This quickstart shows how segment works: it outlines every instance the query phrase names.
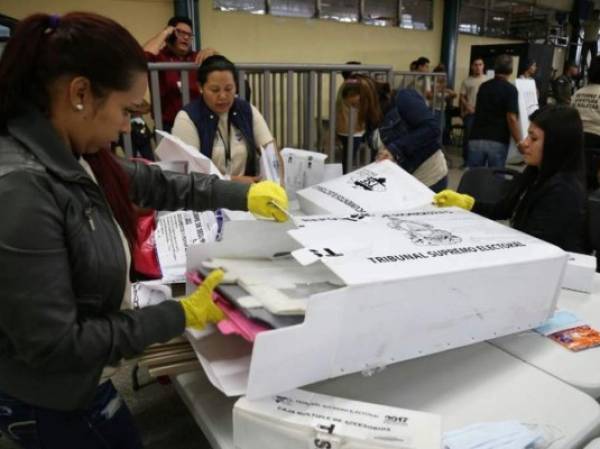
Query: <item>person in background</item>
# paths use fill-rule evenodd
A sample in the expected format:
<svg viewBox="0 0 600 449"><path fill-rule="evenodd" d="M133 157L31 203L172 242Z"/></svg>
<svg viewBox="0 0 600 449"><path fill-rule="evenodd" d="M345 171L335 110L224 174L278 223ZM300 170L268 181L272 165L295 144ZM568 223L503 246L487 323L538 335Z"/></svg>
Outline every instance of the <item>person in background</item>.
<svg viewBox="0 0 600 449"><path fill-rule="evenodd" d="M168 26L144 44L147 60L151 62L192 62L200 65L204 59L216 53L214 49L207 48L197 52L192 50L193 34L192 22L188 17L176 16L168 20ZM159 80L163 130L170 132L174 122L175 116L182 107L182 99L180 71L176 70L159 71ZM190 99L198 98L199 94L195 72L190 70L189 76Z"/></svg>
<svg viewBox="0 0 600 449"><path fill-rule="evenodd" d="M520 73L519 79L530 79L534 81L536 88L536 92L539 103L540 100L540 94L539 81L537 77L535 76L538 70L537 62L533 60L528 60L526 64L525 68L521 74Z"/></svg>
<svg viewBox="0 0 600 449"><path fill-rule="evenodd" d="M341 75L344 81L353 76L354 72L352 71L343 71L342 70ZM344 64L349 65L361 65L361 62L359 61L348 61Z"/></svg>
<svg viewBox="0 0 600 449"><path fill-rule="evenodd" d="M246 101L236 97L237 71L234 64L222 55L213 55L204 60L197 73L198 85L200 97L187 105L176 115L172 133L187 143L199 149L202 154L211 159L222 173L234 180L249 183L257 182L260 178L259 159L261 155L261 149L270 144L275 144L274 139L261 113L252 105ZM283 180L283 162L277 150L276 152L279 162L280 176Z"/></svg>
<svg viewBox="0 0 600 449"><path fill-rule="evenodd" d="M432 88L431 77L424 75L420 75L422 76L417 76L413 84L408 86L414 88L418 92L429 102L432 98ZM416 72L425 73L430 73L430 60L423 56L416 59L415 70Z"/></svg>
<svg viewBox="0 0 600 449"><path fill-rule="evenodd" d="M553 94L556 104L563 105L571 105L571 99L575 91L576 85L576 79L579 75L579 67L573 62L567 62L565 65L564 70L562 75L554 80L552 84Z"/></svg>
<svg viewBox="0 0 600 449"><path fill-rule="evenodd" d="M521 152L521 135L518 119L518 93L516 87L507 80L513 71L512 57L508 55L499 55L496 59L494 68L495 74L494 78L481 84L477 96L474 121L469 140L469 150L467 162L468 167L488 166L493 167L504 167L506 161L511 135Z"/></svg>
<svg viewBox="0 0 600 449"><path fill-rule="evenodd" d="M347 152L349 147L348 134L350 107L356 107L353 100L345 101L342 100L342 90L348 80L352 79L355 74L353 71L342 71L341 74L344 82L337 91L336 98L336 135L340 142L343 149L342 163L344 172L347 168ZM356 155L364 134L364 121L361 123L356 116L355 129L353 139L353 151ZM361 65L360 61L349 61L344 64L351 65Z"/></svg>
<svg viewBox="0 0 600 449"><path fill-rule="evenodd" d="M348 163L349 139L351 134L353 141L353 161L357 162L360 147L364 143L364 139L367 129L373 130L382 119L381 110L377 101L377 92L373 89L364 89L356 74L347 79L340 87L336 100L336 135L342 145L343 151L342 158L342 163L344 174L349 170ZM351 110L354 111L354 125L352 130L350 130L350 116Z"/></svg>
<svg viewBox="0 0 600 449"><path fill-rule="evenodd" d="M471 63L469 77L462 82L460 90L459 104L464 127L462 156L465 164L468 158L468 141L472 129L475 116L475 109L477 94L482 83L486 81L484 60L480 58L476 58Z"/></svg>
<svg viewBox="0 0 600 449"><path fill-rule="evenodd" d="M524 69L518 78L523 79L535 79L535 75L537 72L537 64L535 60L528 60Z"/></svg>
<svg viewBox="0 0 600 449"><path fill-rule="evenodd" d="M598 54L598 42L600 27L600 10L594 8L590 18L584 21L583 26L584 35L583 38L584 42L582 48L581 59L583 66L589 66L591 62ZM590 62L588 65L588 51L590 54Z"/></svg>
<svg viewBox="0 0 600 449"><path fill-rule="evenodd" d="M446 108L449 103L451 105L454 99L457 95L453 90L447 87L447 76L439 76L435 78L435 87L432 91L431 105L432 105L434 116L438 122L443 136L444 136L448 128L446 117ZM446 75L446 68L444 64L440 64L434 68L434 73L441 73Z"/></svg>
<svg viewBox="0 0 600 449"><path fill-rule="evenodd" d="M130 114L143 100L147 87L147 63L142 48L127 30L109 18L89 13L71 13L63 16L35 14L20 21L0 60L0 207L5 218L0 221L0 411L0 430L25 449L53 449L74 448L101 449L142 448L142 444L129 410L109 379L121 359L137 356L150 344L167 341L183 333L186 326L200 328L223 319L223 313L211 302L212 291L222 277L222 272L211 273L197 291L178 302L168 301L139 310L131 310L130 255L136 240L135 205L163 210L227 208L252 211L281 221L287 218L280 208L287 209L287 198L282 188L270 182L248 185L220 180L214 176L200 174L184 175L163 171L158 167L117 159L107 150L120 133L130 131Z"/></svg>
<svg viewBox="0 0 600 449"><path fill-rule="evenodd" d="M446 187L448 170L444 156L440 148L440 129L431 111L422 97L413 89L400 89L394 95L383 85L379 85L369 77L357 74L354 81L343 93L344 99L347 99L346 92L355 97L359 111L365 119L365 141L376 155L377 160L387 159L395 162L434 191L440 191Z"/></svg>
<svg viewBox="0 0 600 449"><path fill-rule="evenodd" d="M522 144L524 161L527 165L521 176L514 182L506 196L499 202L495 204L484 203L470 196L450 190L445 190L434 196L434 203L440 207L457 206L496 220L510 219L511 227L558 246L566 251L585 252L585 214L586 194L581 175L583 151L583 129L581 120L577 111L571 107L548 105L531 114L528 135Z"/></svg>
<svg viewBox="0 0 600 449"><path fill-rule="evenodd" d="M415 64L415 68L417 72L428 73L430 72L430 60L423 56L417 59Z"/></svg>
<svg viewBox="0 0 600 449"><path fill-rule="evenodd" d="M588 72L588 85L576 91L572 98L572 106L577 109L581 117L583 123L585 155L585 164L587 176L587 188L591 190L595 190L600 187L598 176L600 172L600 160L591 149L600 149L600 56L597 56L592 59Z"/></svg>

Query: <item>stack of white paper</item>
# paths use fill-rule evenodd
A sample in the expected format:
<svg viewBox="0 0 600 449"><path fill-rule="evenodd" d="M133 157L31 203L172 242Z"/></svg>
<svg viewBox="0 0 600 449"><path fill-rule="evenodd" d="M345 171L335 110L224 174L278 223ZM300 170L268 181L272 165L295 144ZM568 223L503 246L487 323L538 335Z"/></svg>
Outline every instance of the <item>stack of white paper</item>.
<svg viewBox="0 0 600 449"><path fill-rule="evenodd" d="M186 252L190 246L198 243L215 241L219 231L219 224L214 212L177 211L171 213L161 214L157 221L157 226L155 232L155 239L157 254L163 277L162 282L185 282Z"/></svg>

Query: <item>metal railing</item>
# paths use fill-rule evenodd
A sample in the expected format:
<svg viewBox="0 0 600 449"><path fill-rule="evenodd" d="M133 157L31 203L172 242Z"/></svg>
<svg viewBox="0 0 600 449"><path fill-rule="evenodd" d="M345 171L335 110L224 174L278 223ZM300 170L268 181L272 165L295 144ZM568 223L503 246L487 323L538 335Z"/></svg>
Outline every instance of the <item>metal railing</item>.
<svg viewBox="0 0 600 449"><path fill-rule="evenodd" d="M261 112L275 139L279 148L292 147L328 153L330 163L336 161L336 97L338 88L342 83L341 72L363 73L382 81L389 82L393 88L404 87L419 87L420 80L428 80L433 87L434 99L436 94L437 79L445 74L441 73L429 74L413 72L393 72L391 66L383 65L337 65L315 64L236 64L239 80L238 95L242 98L247 98ZM157 129L163 129L159 88L159 72L176 70L180 72L182 101L185 106L190 100L189 70L198 70L194 63L149 63L152 111ZM349 137L346 152L347 171L354 166L353 139ZM349 109L348 137L353 136L353 131L356 120L356 111ZM366 153L363 160L368 161Z"/></svg>

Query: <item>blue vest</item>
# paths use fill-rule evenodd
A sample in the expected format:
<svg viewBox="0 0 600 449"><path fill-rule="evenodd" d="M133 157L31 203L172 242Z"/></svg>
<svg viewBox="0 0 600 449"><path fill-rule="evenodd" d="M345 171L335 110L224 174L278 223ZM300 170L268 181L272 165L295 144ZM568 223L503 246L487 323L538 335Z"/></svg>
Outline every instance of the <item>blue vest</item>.
<svg viewBox="0 0 600 449"><path fill-rule="evenodd" d="M229 123L240 131L246 144L247 152L245 175L252 176L257 176L257 169L256 165L258 148L254 139L252 110L249 102L235 97L234 103L231 108L228 115ZM219 122L219 115L211 111L205 103L202 96L186 105L183 109L188 115L196 127L200 141L200 152L209 158L212 158L213 145Z"/></svg>

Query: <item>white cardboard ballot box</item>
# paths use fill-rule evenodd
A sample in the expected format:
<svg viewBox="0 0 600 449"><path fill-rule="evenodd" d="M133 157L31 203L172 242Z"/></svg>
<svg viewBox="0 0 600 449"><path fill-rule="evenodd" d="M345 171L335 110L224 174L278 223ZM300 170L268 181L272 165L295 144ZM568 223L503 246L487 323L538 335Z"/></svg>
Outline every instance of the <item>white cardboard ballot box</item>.
<svg viewBox="0 0 600 449"><path fill-rule="evenodd" d="M441 419L439 415L356 401L300 390L299 389L253 402L242 396L236 403L233 410L233 436L235 449L315 449L328 448L351 449L440 449L442 445Z"/></svg>
<svg viewBox="0 0 600 449"><path fill-rule="evenodd" d="M553 312L562 281L567 255L561 249L498 223L459 209L437 209L430 206L419 210L375 215L309 216L296 218L296 225L257 221L246 227L243 222L226 222L223 241L189 247L188 270L198 269L207 259L226 258L239 259L258 258L289 251L296 258L298 270L308 264L315 264L338 279L341 286L307 297L304 321L300 324L259 333L252 346L236 337L215 334L191 342L212 384L228 395L246 394L252 400L345 374L379 369L393 363L533 328L544 322Z"/></svg>
<svg viewBox="0 0 600 449"><path fill-rule="evenodd" d="M428 188L393 162L385 160L373 163L341 177L297 191L296 194L302 211L307 214L336 214L371 213L406 210L412 208L424 206L431 203L434 193Z"/></svg>

